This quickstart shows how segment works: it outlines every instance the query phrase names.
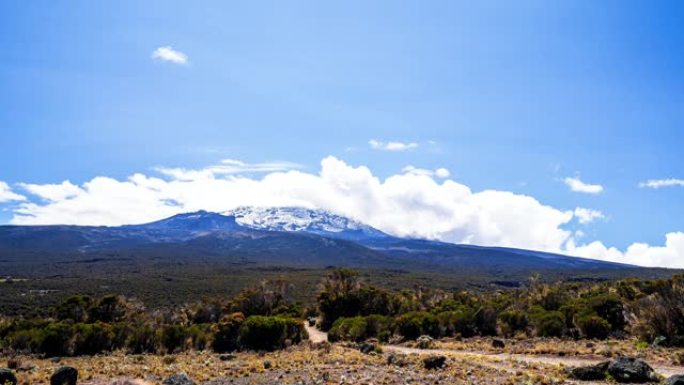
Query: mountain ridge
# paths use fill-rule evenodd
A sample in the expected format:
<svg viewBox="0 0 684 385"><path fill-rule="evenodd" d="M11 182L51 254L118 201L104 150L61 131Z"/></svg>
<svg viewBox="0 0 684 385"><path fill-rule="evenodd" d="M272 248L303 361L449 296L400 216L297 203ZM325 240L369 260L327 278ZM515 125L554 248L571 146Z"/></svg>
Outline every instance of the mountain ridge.
<svg viewBox="0 0 684 385"><path fill-rule="evenodd" d="M211 255L228 260L238 256L254 261L286 265L295 264L323 266L327 265L357 267L453 270L466 268L485 270L509 269L534 270L554 268L565 269L635 269L635 266L522 249L453 244L437 241L396 237L355 220L322 210L315 210L298 207L278 207L264 208L240 207L223 214L205 211L183 213L149 223L114 227L92 226L0 226L0 256L12 250L85 253L107 250L128 250L141 248L151 255L168 253L167 248L183 251L188 255Z"/></svg>

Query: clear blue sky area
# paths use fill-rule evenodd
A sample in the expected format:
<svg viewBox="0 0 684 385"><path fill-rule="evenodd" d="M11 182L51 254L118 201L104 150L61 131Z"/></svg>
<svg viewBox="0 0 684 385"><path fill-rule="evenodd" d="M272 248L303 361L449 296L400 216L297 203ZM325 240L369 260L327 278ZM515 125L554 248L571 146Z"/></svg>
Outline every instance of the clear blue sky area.
<svg viewBox="0 0 684 385"><path fill-rule="evenodd" d="M381 178L398 173L408 164L433 169L446 166L454 179L476 190L495 189L527 194L553 207L572 209L578 206L601 210L607 218L584 229L588 236L622 248L635 241L662 244L666 232L684 230L684 187L654 189L638 187L645 180L684 177L684 1L366 1L180 2L137 1L5 1L0 3L0 179L15 187L18 183L59 183L67 179L78 185L99 175L121 178L159 166L198 168L229 158L252 162L281 160L299 163L316 173L321 159L331 154L353 165L367 165ZM601 195L572 192L561 180L568 176L604 186ZM367 143L372 139L419 144L410 151L373 151ZM185 65L151 58L153 50L166 45L188 56ZM0 213L0 223L11 219L11 202Z"/></svg>

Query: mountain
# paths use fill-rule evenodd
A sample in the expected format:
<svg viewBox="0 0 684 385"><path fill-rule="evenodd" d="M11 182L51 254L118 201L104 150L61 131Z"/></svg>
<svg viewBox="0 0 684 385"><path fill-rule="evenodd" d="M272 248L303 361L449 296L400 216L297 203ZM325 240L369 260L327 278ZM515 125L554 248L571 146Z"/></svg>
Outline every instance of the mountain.
<svg viewBox="0 0 684 385"><path fill-rule="evenodd" d="M372 227L351 219L322 210L315 210L298 207L275 207L269 208L241 207L227 213L227 215L233 216L240 225L250 228L271 231L302 232L320 235L328 237L352 240L364 240L390 238L385 233Z"/></svg>
<svg viewBox="0 0 684 385"><path fill-rule="evenodd" d="M225 263L257 263L284 266L302 266L311 267L342 266L383 269L399 269L408 271L475 272L485 271L496 274L511 271L533 271L554 269L573 270L634 270L632 266L527 250L454 244L435 241L394 237L363 223L330 212L295 207L269 208L241 207L224 214L201 211L177 215L151 223L116 227L70 226L0 226L0 262L25 258L49 258L52 254L63 258L70 255L110 255L126 253L156 260L167 258L180 258L186 263L192 263L193 259L206 258Z"/></svg>

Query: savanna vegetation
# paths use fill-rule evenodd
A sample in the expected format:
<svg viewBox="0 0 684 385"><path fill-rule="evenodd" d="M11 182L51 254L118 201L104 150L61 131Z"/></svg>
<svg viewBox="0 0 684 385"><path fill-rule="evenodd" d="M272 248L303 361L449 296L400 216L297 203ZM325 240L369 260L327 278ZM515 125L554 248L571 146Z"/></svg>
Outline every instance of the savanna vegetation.
<svg viewBox="0 0 684 385"><path fill-rule="evenodd" d="M645 342L674 346L684 346L684 274L669 279L647 280L632 279L599 283L565 283L549 284L540 282L539 277L532 277L524 288L492 291L459 291L451 292L434 289L422 289L391 291L363 284L354 271L338 270L329 275L323 284L318 299L323 328L328 329L330 340L361 341L372 337L384 342L394 336L412 340L424 334L435 338L446 337L499 336L510 337L556 337L572 339L598 339L636 337Z"/></svg>
<svg viewBox="0 0 684 385"><path fill-rule="evenodd" d="M556 337L576 340L636 337L645 343L684 347L684 275L652 280L629 279L617 281L549 284L534 276L521 288L488 290L447 290L417 286L396 291L371 285L355 271L343 269L329 270L310 303L294 300L292 284L282 279L271 280L246 288L230 298L217 297L183 305L148 309L142 301L117 295L94 297L83 295L72 296L45 310L45 316L7 315L0 317L0 347L7 353L23 353L59 356L91 355L118 350L134 353L171 353L192 350L210 350L221 352L247 350L268 351L281 349L308 338L303 321L308 316L319 316L319 327L328 332L330 341L362 341L373 338L383 342L416 339L424 334L435 338L489 336L516 337Z"/></svg>

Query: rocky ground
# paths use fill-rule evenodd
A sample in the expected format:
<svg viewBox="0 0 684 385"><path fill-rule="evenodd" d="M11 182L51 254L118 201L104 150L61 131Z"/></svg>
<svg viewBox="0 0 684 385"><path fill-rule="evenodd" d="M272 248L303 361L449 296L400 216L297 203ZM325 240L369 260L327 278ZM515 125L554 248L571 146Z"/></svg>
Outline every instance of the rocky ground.
<svg viewBox="0 0 684 385"><path fill-rule="evenodd" d="M239 353L232 355L224 355L208 352L196 352L173 355L126 355L122 353L90 357L64 358L60 360L25 357L8 357L9 364L14 367L19 384L48 384L50 376L56 368L66 365L79 369L79 384L92 385L143 385L160 384L173 375L184 373L197 385L283 384L332 385L358 384L377 385L480 384L586 384L607 382L582 382L571 378L568 373L571 367L595 364L605 360L607 355L595 354L609 348L612 356L637 353L651 364L662 379L684 372L681 363L676 363L677 350L650 347L638 349L626 341L615 341L582 343L543 340L517 341L504 341L504 347L493 348L492 340L478 339L470 341L435 341L430 349L421 349L410 344L383 346L366 354L353 344L333 344L313 341L281 351L269 353ZM424 358L445 356L444 367L429 369L425 367ZM190 385L182 382L166 382L166 385ZM324 335L317 334L316 341L323 339ZM585 349L575 354L581 346Z"/></svg>

